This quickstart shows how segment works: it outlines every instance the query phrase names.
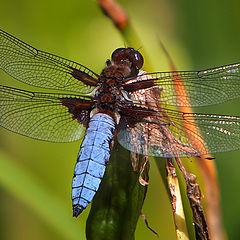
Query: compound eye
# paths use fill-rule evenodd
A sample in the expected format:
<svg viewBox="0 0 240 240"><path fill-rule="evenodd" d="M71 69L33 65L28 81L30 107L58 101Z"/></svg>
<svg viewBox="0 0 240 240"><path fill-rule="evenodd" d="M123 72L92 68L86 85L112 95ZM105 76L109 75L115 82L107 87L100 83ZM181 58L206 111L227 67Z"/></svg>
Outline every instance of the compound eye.
<svg viewBox="0 0 240 240"><path fill-rule="evenodd" d="M133 64L138 68L136 69L141 69L143 65L144 61L143 57L139 52L134 50L134 52L132 56L132 60Z"/></svg>
<svg viewBox="0 0 240 240"><path fill-rule="evenodd" d="M116 64L120 62L123 58L124 53L125 55L126 48L119 48L117 49L113 52L111 57L112 61Z"/></svg>

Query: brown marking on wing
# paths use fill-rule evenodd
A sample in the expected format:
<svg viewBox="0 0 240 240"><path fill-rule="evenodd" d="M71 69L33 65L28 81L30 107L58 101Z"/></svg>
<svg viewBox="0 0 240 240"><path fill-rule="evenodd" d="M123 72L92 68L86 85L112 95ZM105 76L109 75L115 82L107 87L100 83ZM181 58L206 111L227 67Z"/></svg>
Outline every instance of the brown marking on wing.
<svg viewBox="0 0 240 240"><path fill-rule="evenodd" d="M77 69L72 68L73 72L72 70L71 74L75 79L79 80L85 84L89 86L97 86L97 79L94 78L88 74Z"/></svg>
<svg viewBox="0 0 240 240"><path fill-rule="evenodd" d="M128 92L132 92L137 90L146 89L154 86L155 84L153 80L142 80L144 81L131 82L133 83L125 84L123 86L124 90Z"/></svg>
<svg viewBox="0 0 240 240"><path fill-rule="evenodd" d="M87 126L90 119L90 113L93 108L93 103L89 100L82 99L64 98L60 99L60 100L63 106L67 107L70 114L72 114L72 118L73 120L77 119L79 123L84 124L82 125Z"/></svg>
<svg viewBox="0 0 240 240"><path fill-rule="evenodd" d="M119 110L120 109L122 114L130 125L132 127L137 123L142 120L147 118L148 117L155 115L156 113L154 110L146 108L136 106L132 105L134 106L119 106Z"/></svg>

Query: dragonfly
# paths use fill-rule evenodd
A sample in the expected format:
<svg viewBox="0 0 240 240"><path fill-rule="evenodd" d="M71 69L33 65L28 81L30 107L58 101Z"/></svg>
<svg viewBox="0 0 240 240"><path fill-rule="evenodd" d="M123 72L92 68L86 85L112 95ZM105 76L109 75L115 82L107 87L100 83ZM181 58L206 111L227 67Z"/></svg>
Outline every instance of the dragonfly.
<svg viewBox="0 0 240 240"><path fill-rule="evenodd" d="M36 92L0 85L0 125L4 128L16 133L35 139L53 142L70 142L82 140L75 167L72 185L72 196L73 216L77 217L91 202L98 190L106 169L114 143L117 141L129 151L142 155L168 158L173 157L182 157L201 156L207 154L235 150L240 148L240 117L211 114L201 114L182 111L183 107L196 107L216 104L240 97L240 63L232 64L200 71L173 71L148 73L142 70L144 59L140 52L130 47L116 49L112 54L111 59L107 59L105 67L99 75L86 67L73 61L36 49L0 29L0 68L15 79L29 85L39 88Z"/></svg>

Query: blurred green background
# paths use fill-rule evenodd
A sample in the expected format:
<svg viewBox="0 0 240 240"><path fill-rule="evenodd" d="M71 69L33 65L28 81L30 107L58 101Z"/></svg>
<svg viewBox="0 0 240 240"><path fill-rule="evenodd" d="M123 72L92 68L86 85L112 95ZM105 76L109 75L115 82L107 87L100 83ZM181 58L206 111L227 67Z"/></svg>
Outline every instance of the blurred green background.
<svg viewBox="0 0 240 240"><path fill-rule="evenodd" d="M77 220L72 218L71 199L71 184L74 166L79 148L80 142L68 144L60 144L48 143L34 140L0 129L0 204L0 239L36 239L85 239L84 230L89 208L84 211ZM168 66L166 58L159 45L159 39L163 42L179 70L195 70L228 64L240 61L240 0L219 1L213 0L192 1L182 0L146 0L122 0L118 2L126 9L142 43L144 48L151 60L151 64L156 71L168 71ZM115 48L126 45L120 35L111 22L102 14L95 1L70 0L66 1L28 0L1 0L1 8L0 21L2 29L35 47L78 62L99 73L104 66L106 60ZM215 154L220 184L223 219L229 239L239 239L240 233L240 209L239 205L240 193L239 189L240 150L231 153ZM170 240L175 239L173 221L168 200L156 167L152 160L150 174L150 183L143 211L147 216L151 227L160 234L160 239ZM240 115L239 99L217 106L205 108L197 111L234 115ZM140 218L136 233L136 239L155 239L154 235L148 230ZM29 89L25 85L17 82L1 71L0 76L1 84ZM17 167L15 172L9 168L8 164L3 165L5 160ZM33 181L33 185L28 185L29 178ZM22 173L25 179L21 178L17 173ZM3 175L8 177L14 181L6 180Z"/></svg>

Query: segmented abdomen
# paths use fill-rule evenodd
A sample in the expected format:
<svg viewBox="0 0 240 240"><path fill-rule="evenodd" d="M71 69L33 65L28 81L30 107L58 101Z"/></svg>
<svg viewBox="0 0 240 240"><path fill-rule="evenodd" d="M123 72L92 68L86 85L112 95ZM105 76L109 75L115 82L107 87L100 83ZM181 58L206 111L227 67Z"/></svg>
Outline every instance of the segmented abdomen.
<svg viewBox="0 0 240 240"><path fill-rule="evenodd" d="M75 166L74 175L72 185L72 196L73 212L73 216L77 217L88 205L92 200L98 189L102 179L104 175L105 169L110 157L110 144L114 136L115 124L113 118L106 114L102 113L98 113L93 116L90 120L89 125L86 131L85 137L83 141L78 155L77 162Z"/></svg>

